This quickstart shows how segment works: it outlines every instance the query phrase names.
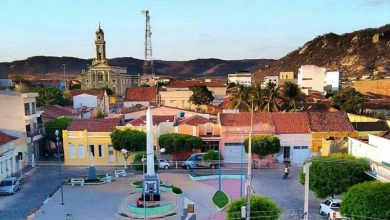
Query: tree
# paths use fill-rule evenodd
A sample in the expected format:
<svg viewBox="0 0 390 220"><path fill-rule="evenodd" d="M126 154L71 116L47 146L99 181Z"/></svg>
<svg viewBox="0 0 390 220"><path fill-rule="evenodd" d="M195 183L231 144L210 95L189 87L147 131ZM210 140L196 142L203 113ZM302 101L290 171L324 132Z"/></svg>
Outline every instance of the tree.
<svg viewBox="0 0 390 220"><path fill-rule="evenodd" d="M202 146L202 139L198 137L185 134L169 133L170 134L166 134L160 135L159 140L159 144L160 148L165 148L167 153L173 153L179 151L190 151L193 149L200 149Z"/></svg>
<svg viewBox="0 0 390 220"><path fill-rule="evenodd" d="M343 216L349 217L353 217L354 220L373 219L390 219L390 183L383 183L376 181L374 182L369 182L358 184L353 186L344 194L340 209Z"/></svg>
<svg viewBox="0 0 390 220"><path fill-rule="evenodd" d="M232 99L228 104L229 108L235 109L239 109L240 111L244 111L249 112L251 109L252 91L251 87L247 87L242 85L239 85L237 89L232 95Z"/></svg>
<svg viewBox="0 0 390 220"><path fill-rule="evenodd" d="M268 197L261 196L257 195L250 195L250 202L251 212L250 217L251 219L268 220L277 220L281 217L282 209L278 207L276 203ZM241 219L241 207L246 205L245 197L240 199L233 201L228 205L227 212L227 217L226 219L230 220L237 219Z"/></svg>
<svg viewBox="0 0 390 220"><path fill-rule="evenodd" d="M100 119L106 118L104 117L107 116L103 113L102 112L98 112L95 116L95 118Z"/></svg>
<svg viewBox="0 0 390 220"><path fill-rule="evenodd" d="M144 170L143 165L146 165L146 161L145 161L143 163L142 159L145 158L145 159L146 160L147 156L145 151L140 151L139 153L138 151L134 157L132 167L133 170L140 171L145 170L146 173L146 167ZM154 165L156 172L159 168L158 161L156 155L154 155Z"/></svg>
<svg viewBox="0 0 390 220"><path fill-rule="evenodd" d="M81 84L71 84L70 86L70 90L77 90L81 89Z"/></svg>
<svg viewBox="0 0 390 220"><path fill-rule="evenodd" d="M352 185L360 183L371 179L364 171L368 170L368 163L361 159L357 159L350 155L346 154L336 153L329 156L317 156L312 159L312 164L310 167L310 177L309 186L311 190L315 193L317 197L321 198L325 198L329 196L338 195L347 191ZM301 183L304 184L304 175L302 171L300 179Z"/></svg>
<svg viewBox="0 0 390 220"><path fill-rule="evenodd" d="M59 132L59 139L61 142L63 138L62 135L62 131L67 129L68 127L68 126L72 120L72 118L68 116L62 116L64 117L59 117L55 119L49 121L45 123L44 128L45 126L45 134L46 138L50 141L56 142L56 138L55 131L58 130Z"/></svg>
<svg viewBox="0 0 390 220"><path fill-rule="evenodd" d="M343 89L335 94L332 99L332 105L338 109L347 112L360 114L363 112L364 106L367 102L368 101L366 97L362 94L351 87L346 87L348 88Z"/></svg>
<svg viewBox="0 0 390 220"><path fill-rule="evenodd" d="M276 84L269 82L266 87L265 91L264 92L264 98L263 111L268 112L278 112L280 109L280 103L279 105L278 101L282 100L279 93L279 88Z"/></svg>
<svg viewBox="0 0 390 220"><path fill-rule="evenodd" d="M287 111L295 111L298 107L299 104L303 102L303 98L302 93L298 85L292 82L287 81L283 86L283 96L284 102L281 108Z"/></svg>
<svg viewBox="0 0 390 220"><path fill-rule="evenodd" d="M108 87L103 87L102 90L103 88L106 92L108 96L110 96L114 95L114 93L112 89Z"/></svg>
<svg viewBox="0 0 390 220"><path fill-rule="evenodd" d="M205 85L198 85L196 86L190 87L190 89L193 93L190 98L189 100L193 103L198 106L200 105L207 104L211 103L214 99L213 95L212 94Z"/></svg>
<svg viewBox="0 0 390 220"><path fill-rule="evenodd" d="M123 149L125 149L131 152L139 151L147 149L146 148L146 133L141 131L128 129L123 130L115 129L110 135L112 144L114 148L114 149L119 151Z"/></svg>
<svg viewBox="0 0 390 220"><path fill-rule="evenodd" d="M265 156L271 154L278 153L280 150L280 140L278 137L272 136L267 136L263 135L265 136L253 136L252 139L252 145L251 150L252 148L252 153L255 153L261 156ZM248 152L248 147L249 141L248 137L244 142L245 151Z"/></svg>
<svg viewBox="0 0 390 220"><path fill-rule="evenodd" d="M254 111L257 112L261 112L262 110L262 105L263 107L265 102L264 95L265 91L262 87L261 83L258 83L251 87L251 91L254 108Z"/></svg>
<svg viewBox="0 0 390 220"><path fill-rule="evenodd" d="M218 161L220 158L222 161L222 155L220 155L220 152L214 150L210 150L208 151L207 152L207 153L203 155L202 160L207 161Z"/></svg>
<svg viewBox="0 0 390 220"><path fill-rule="evenodd" d="M36 99L37 105L38 107L43 106L53 105L58 104L56 105L66 106L70 104L68 100L65 99L64 94L62 91L54 87L50 87L46 88L42 87L33 87L29 89L28 88L28 92L35 92L39 94L39 95Z"/></svg>

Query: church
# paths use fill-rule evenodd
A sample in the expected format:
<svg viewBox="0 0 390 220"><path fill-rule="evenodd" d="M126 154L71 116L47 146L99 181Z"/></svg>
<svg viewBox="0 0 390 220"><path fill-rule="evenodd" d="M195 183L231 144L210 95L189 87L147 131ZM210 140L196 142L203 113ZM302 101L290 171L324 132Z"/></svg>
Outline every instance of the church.
<svg viewBox="0 0 390 220"><path fill-rule="evenodd" d="M139 86L140 80L140 74L132 75L128 74L127 69L123 67L110 66L106 57L106 50L104 37L104 33L99 24L99 27L96 33L95 45L96 49L96 55L92 62L92 65L89 66L87 71L82 71L81 75L82 77L82 89L95 89L104 87L108 87L113 91L116 96L123 96L125 92L127 87L135 87Z"/></svg>

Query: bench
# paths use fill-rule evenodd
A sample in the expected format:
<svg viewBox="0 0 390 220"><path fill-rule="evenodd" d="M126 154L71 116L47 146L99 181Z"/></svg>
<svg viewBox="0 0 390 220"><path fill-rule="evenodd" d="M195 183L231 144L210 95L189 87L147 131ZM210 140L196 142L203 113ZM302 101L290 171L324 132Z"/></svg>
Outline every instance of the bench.
<svg viewBox="0 0 390 220"><path fill-rule="evenodd" d="M122 177L126 176L126 173L124 169L120 169L122 170L116 170L114 171L115 177L124 176Z"/></svg>
<svg viewBox="0 0 390 220"><path fill-rule="evenodd" d="M81 186L83 186L85 182L85 180L81 178L71 178L71 185L74 186L77 184Z"/></svg>
<svg viewBox="0 0 390 220"><path fill-rule="evenodd" d="M109 182L108 183L112 182L112 176L111 176L107 174L106 175L104 178L101 179L105 182Z"/></svg>

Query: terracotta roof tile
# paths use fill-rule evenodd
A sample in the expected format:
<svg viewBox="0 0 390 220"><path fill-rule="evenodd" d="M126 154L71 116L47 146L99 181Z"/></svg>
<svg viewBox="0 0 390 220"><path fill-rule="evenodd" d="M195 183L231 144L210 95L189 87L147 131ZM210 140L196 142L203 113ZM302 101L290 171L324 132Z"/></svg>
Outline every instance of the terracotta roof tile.
<svg viewBox="0 0 390 220"><path fill-rule="evenodd" d="M271 114L273 123L274 123L276 133L285 134L297 134L310 133L308 120L307 115L306 113L298 112L282 112L280 113L273 113Z"/></svg>
<svg viewBox="0 0 390 220"><path fill-rule="evenodd" d="M163 122L169 121L170 122L174 122L175 118L175 116L173 115L154 115L152 116L153 120L153 125L157 125ZM130 122L128 123L134 126L146 125L146 115L143 115L143 116L136 118Z"/></svg>
<svg viewBox="0 0 390 220"><path fill-rule="evenodd" d="M155 87L134 87L132 88L127 88L126 90L125 101L143 101L156 102L157 90L157 88Z"/></svg>
<svg viewBox="0 0 390 220"><path fill-rule="evenodd" d="M227 86L223 83L215 81L208 82L196 80L188 80L184 81L175 81L170 85L166 87L175 88L183 88L195 86L200 85L204 85L208 87L225 87Z"/></svg>
<svg viewBox="0 0 390 220"><path fill-rule="evenodd" d="M353 130L352 124L350 122L346 113L342 112L308 112L309 126L312 132L325 132L329 131L334 132L339 131L352 132Z"/></svg>
<svg viewBox="0 0 390 220"><path fill-rule="evenodd" d="M390 130L386 132L382 135L382 137L390 140Z"/></svg>
<svg viewBox="0 0 390 220"><path fill-rule="evenodd" d="M71 109L68 109L64 107L57 105L49 105L51 106L46 106L41 108L40 110L43 111L42 116L43 119L48 120L57 118L63 116L71 116L72 114L72 113Z"/></svg>
<svg viewBox="0 0 390 220"><path fill-rule="evenodd" d="M81 90L70 90L70 97L72 100L73 96L75 96L83 94L87 94L96 96L101 100L103 99L105 91L104 89L95 89L87 90L83 90L79 89Z"/></svg>
<svg viewBox="0 0 390 220"><path fill-rule="evenodd" d="M386 131L390 128L389 127L385 121L383 121L379 120L381 121L371 122L352 122L352 125L355 130L360 131Z"/></svg>
<svg viewBox="0 0 390 220"><path fill-rule="evenodd" d="M17 138L6 134L0 131L0 145L6 144L11 141L16 140Z"/></svg>
<svg viewBox="0 0 390 220"><path fill-rule="evenodd" d="M89 119L74 119L70 124L68 128L69 131L81 131L86 130L92 132L110 132L116 129L116 125L117 126L121 125L121 118L98 119L93 118Z"/></svg>
<svg viewBox="0 0 390 220"><path fill-rule="evenodd" d="M185 124L195 126L199 124L204 124L209 122L213 122L212 121L203 117L196 115L193 116L185 119L184 119L180 121L179 120L179 125Z"/></svg>
<svg viewBox="0 0 390 220"><path fill-rule="evenodd" d="M221 125L224 126L250 126L250 122L251 114L250 112L241 112L239 113L224 113L220 114ZM270 113L254 113L253 119L253 123L255 124L260 122L261 123L267 123L272 124L272 120L271 115Z"/></svg>

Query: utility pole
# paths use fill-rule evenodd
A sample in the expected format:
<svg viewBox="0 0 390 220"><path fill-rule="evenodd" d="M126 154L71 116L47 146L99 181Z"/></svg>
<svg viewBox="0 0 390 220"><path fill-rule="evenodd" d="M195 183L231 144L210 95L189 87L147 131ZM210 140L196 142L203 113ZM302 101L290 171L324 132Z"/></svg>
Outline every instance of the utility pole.
<svg viewBox="0 0 390 220"><path fill-rule="evenodd" d="M308 215L309 205L308 201L309 193L309 173L310 167L312 164L312 162L309 162L304 165L305 178L304 193L305 191L304 200L304 220L308 220L309 219Z"/></svg>
<svg viewBox="0 0 390 220"><path fill-rule="evenodd" d="M145 49L143 71L143 75L154 75L153 61L152 56L152 46L151 37L152 33L151 30L150 19L149 10L142 11L142 14L146 15L145 16Z"/></svg>
<svg viewBox="0 0 390 220"><path fill-rule="evenodd" d="M251 153L252 143L253 122L253 100L252 102L251 110L250 127L249 137L248 146L248 165L247 182L247 186L246 205L246 219L249 220L250 220L250 198L251 182L252 176L251 172L252 166L252 157Z"/></svg>
<svg viewBox="0 0 390 220"><path fill-rule="evenodd" d="M64 90L68 90L66 74L66 64L62 64L63 66L63 75L65 83L65 87L66 89Z"/></svg>

